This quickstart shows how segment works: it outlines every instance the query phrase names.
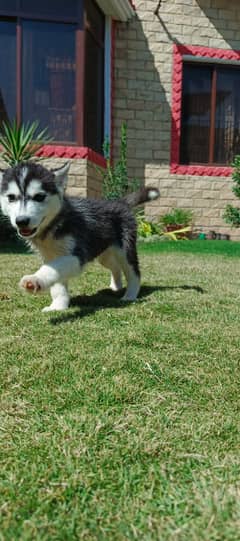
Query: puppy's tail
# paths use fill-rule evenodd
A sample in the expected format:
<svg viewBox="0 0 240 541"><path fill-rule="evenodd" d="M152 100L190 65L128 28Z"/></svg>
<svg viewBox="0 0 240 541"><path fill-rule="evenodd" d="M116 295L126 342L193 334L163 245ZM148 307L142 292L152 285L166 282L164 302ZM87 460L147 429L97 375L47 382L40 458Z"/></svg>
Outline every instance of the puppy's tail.
<svg viewBox="0 0 240 541"><path fill-rule="evenodd" d="M160 193L158 189L154 187L143 187L138 190L138 191L131 193L122 198L122 202L123 200L128 206L133 207L134 207L141 204L155 200L160 196Z"/></svg>

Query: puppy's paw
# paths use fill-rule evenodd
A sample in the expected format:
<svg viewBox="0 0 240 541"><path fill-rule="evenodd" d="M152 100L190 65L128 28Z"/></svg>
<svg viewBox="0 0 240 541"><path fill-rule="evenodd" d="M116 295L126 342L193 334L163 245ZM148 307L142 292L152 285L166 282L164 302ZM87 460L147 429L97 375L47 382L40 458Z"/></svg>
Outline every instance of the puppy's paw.
<svg viewBox="0 0 240 541"><path fill-rule="evenodd" d="M68 307L69 306L60 305L56 305L53 303L49 306L47 306L42 309L42 311L43 313L55 311L62 311L67 309Z"/></svg>
<svg viewBox="0 0 240 541"><path fill-rule="evenodd" d="M25 275L21 280L19 284L20 288L29 293L33 293L34 294L39 293L45 289L44 286L43 282L36 277L36 275Z"/></svg>

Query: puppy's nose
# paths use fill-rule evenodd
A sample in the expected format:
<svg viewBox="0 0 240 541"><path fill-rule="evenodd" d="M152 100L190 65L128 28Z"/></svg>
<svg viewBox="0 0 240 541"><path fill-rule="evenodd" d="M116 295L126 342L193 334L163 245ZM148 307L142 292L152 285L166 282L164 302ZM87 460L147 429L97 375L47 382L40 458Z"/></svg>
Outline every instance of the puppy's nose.
<svg viewBox="0 0 240 541"><path fill-rule="evenodd" d="M16 225L19 227L27 227L29 225L30 219L30 218L24 215L23 215L16 217Z"/></svg>

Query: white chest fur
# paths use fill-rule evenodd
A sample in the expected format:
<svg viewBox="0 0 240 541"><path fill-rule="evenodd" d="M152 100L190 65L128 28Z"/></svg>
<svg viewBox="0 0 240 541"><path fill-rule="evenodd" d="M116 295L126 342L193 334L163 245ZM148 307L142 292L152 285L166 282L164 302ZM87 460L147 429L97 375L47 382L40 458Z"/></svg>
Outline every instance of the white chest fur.
<svg viewBox="0 0 240 541"><path fill-rule="evenodd" d="M37 250L40 254L44 262L48 262L62 256L68 256L73 254L75 243L74 239L70 236L66 236L60 239L56 239L51 233L44 240L34 239L33 245Z"/></svg>

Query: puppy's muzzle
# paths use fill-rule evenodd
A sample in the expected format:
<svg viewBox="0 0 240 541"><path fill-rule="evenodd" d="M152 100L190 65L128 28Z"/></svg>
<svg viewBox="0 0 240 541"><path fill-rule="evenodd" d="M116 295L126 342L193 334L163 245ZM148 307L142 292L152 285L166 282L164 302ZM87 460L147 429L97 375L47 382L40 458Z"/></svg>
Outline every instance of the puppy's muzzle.
<svg viewBox="0 0 240 541"><path fill-rule="evenodd" d="M20 230L22 228L27 228L30 222L30 218L24 215L23 215L16 217L16 224Z"/></svg>
<svg viewBox="0 0 240 541"><path fill-rule="evenodd" d="M29 228L30 218L24 215L23 215L16 217L16 223L19 233L22 237L30 237L35 234L36 230L36 228Z"/></svg>

